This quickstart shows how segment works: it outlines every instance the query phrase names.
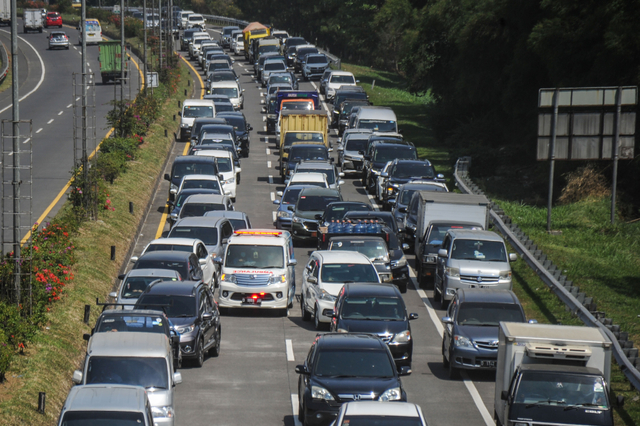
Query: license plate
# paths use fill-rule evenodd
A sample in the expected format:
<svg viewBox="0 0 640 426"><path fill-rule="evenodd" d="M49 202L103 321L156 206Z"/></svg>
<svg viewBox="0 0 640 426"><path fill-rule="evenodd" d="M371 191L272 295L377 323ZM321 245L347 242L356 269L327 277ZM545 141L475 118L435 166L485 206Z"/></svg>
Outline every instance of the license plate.
<svg viewBox="0 0 640 426"><path fill-rule="evenodd" d="M249 298L244 298L242 299L242 303L248 305L253 305L260 306L261 304L262 299L255 299L248 297Z"/></svg>
<svg viewBox="0 0 640 426"><path fill-rule="evenodd" d="M88 33L88 36L93 36L96 34L92 33Z"/></svg>
<svg viewBox="0 0 640 426"><path fill-rule="evenodd" d="M317 232L311 232L311 237L317 237Z"/></svg>
<svg viewBox="0 0 640 426"><path fill-rule="evenodd" d="M495 368L496 366L496 361L481 361L481 367L490 367Z"/></svg>

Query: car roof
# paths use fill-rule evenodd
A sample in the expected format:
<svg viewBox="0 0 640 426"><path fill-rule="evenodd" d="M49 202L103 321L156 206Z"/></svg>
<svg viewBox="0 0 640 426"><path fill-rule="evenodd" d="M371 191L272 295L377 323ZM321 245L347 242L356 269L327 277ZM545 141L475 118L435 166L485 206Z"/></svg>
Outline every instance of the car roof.
<svg viewBox="0 0 640 426"><path fill-rule="evenodd" d="M183 156L179 156L175 158L173 164L183 162L192 163L190 162L207 163L213 163L215 162L215 158L209 157L198 157L191 155L187 155Z"/></svg>
<svg viewBox="0 0 640 426"><path fill-rule="evenodd" d="M383 120L396 121L397 119L395 112L391 108L383 107L385 108L375 107L361 106L358 117L361 119L372 119Z"/></svg>
<svg viewBox="0 0 640 426"><path fill-rule="evenodd" d="M381 237L374 235L362 234L358 234L352 233L354 234L342 235L330 237L330 241L380 241L385 242L386 247L386 241Z"/></svg>
<svg viewBox="0 0 640 426"><path fill-rule="evenodd" d="M228 245L232 244L243 245L275 245L283 247L287 245L290 238L290 234L288 231L271 229L252 228L254 229L235 231L228 241Z"/></svg>
<svg viewBox="0 0 640 426"><path fill-rule="evenodd" d="M151 241L148 245L159 244L172 244L177 245L192 246L197 243L202 241L194 238L159 238Z"/></svg>
<svg viewBox="0 0 640 426"><path fill-rule="evenodd" d="M202 174L188 174L183 177L183 181L196 180L210 180L214 181L219 180L217 176Z"/></svg>
<svg viewBox="0 0 640 426"><path fill-rule="evenodd" d="M391 212L377 211L351 211L346 213L345 217L357 216L360 217L360 216L365 217L365 216L369 217L376 217L380 218L387 217L393 217L393 214Z"/></svg>
<svg viewBox="0 0 640 426"><path fill-rule="evenodd" d="M192 252L173 251L163 250L154 251L145 253L144 255L140 256L139 260L157 260L180 261L184 261L188 260Z"/></svg>
<svg viewBox="0 0 640 426"><path fill-rule="evenodd" d="M198 287L203 285L202 281L183 281L179 282L173 281L164 281L153 283L148 286L141 296L141 297L147 294L156 295L190 296L194 296ZM144 307L144 304L139 305Z"/></svg>
<svg viewBox="0 0 640 426"><path fill-rule="evenodd" d="M447 232L454 238L471 239L478 239L503 242L504 240L499 235L492 231L480 230L456 229L452 229Z"/></svg>
<svg viewBox="0 0 640 426"><path fill-rule="evenodd" d="M100 315L100 317L117 316L162 316L166 314L162 310L146 309L134 309L130 310L116 309L108 309L103 311Z"/></svg>
<svg viewBox="0 0 640 426"><path fill-rule="evenodd" d="M218 217L222 218L222 217L230 219L240 219L244 220L248 218L248 215L244 212L240 211L228 210L217 210L205 212L204 217Z"/></svg>
<svg viewBox="0 0 640 426"><path fill-rule="evenodd" d="M427 159L423 160L419 159L415 160L411 159L396 159L392 161L397 165L412 164L422 164L431 165L431 164Z"/></svg>
<svg viewBox="0 0 640 426"><path fill-rule="evenodd" d="M104 333L94 333L90 339L87 348L87 354L90 356L112 356L163 357L167 355L169 347L167 336L163 334L155 333L123 332L108 332Z"/></svg>
<svg viewBox="0 0 640 426"><path fill-rule="evenodd" d="M212 100L202 99L185 99L183 103L183 106L212 106L213 104Z"/></svg>
<svg viewBox="0 0 640 426"><path fill-rule="evenodd" d="M213 87L220 88L239 88L239 84L233 80L234 81L229 80L226 80L222 81L214 81L210 83L210 88L215 88Z"/></svg>
<svg viewBox="0 0 640 426"><path fill-rule="evenodd" d="M89 385L73 386L69 391L68 395L64 404L61 415L69 411L105 411L146 412L146 391L143 387L117 384L91 384ZM102 334L110 334L108 333L99 333Z"/></svg>
<svg viewBox="0 0 640 426"><path fill-rule="evenodd" d="M336 70L332 71L331 75L348 75L353 76L353 73L347 71L343 71Z"/></svg>
<svg viewBox="0 0 640 426"><path fill-rule="evenodd" d="M383 416L406 417L420 417L417 404L405 402L396 402L389 404L378 401L354 401L346 404L345 415L352 416Z"/></svg>
<svg viewBox="0 0 640 426"><path fill-rule="evenodd" d="M323 169L330 170L334 169L334 165L326 161L303 160L296 166L296 171L298 171L306 168L313 169ZM315 145L311 144L306 146L317 147L321 145ZM299 144L295 146L300 146ZM301 145L304 146L306 145Z"/></svg>
<svg viewBox="0 0 640 426"><path fill-rule="evenodd" d="M216 227L219 222L226 219L222 217L206 216L195 216L193 217L186 217L178 220L174 225L172 229L178 226L193 226L212 227Z"/></svg>
<svg viewBox="0 0 640 426"><path fill-rule="evenodd" d="M299 197L307 196L339 196L340 194L339 190L335 189L327 188L313 187L311 188L306 188L301 191Z"/></svg>
<svg viewBox="0 0 640 426"><path fill-rule="evenodd" d="M325 350L350 348L351 349L385 349L385 344L376 336L367 334L345 333L326 333L319 336L317 344L319 349Z"/></svg>
<svg viewBox="0 0 640 426"><path fill-rule="evenodd" d="M173 277L180 278L180 274L174 270L155 268L142 268L140 269L134 269L129 271L126 275L126 277L148 277L152 276L165 277Z"/></svg>
<svg viewBox="0 0 640 426"><path fill-rule="evenodd" d="M202 203L221 204L226 203L229 199L229 197L225 195L213 194L195 194L190 196L184 201L183 206L190 203Z"/></svg>
<svg viewBox="0 0 640 426"><path fill-rule="evenodd" d="M373 296L396 297L402 299L398 289L394 284L388 283L347 283L344 285L345 295L352 296Z"/></svg>
<svg viewBox="0 0 640 426"><path fill-rule="evenodd" d="M305 172L295 173L291 178L291 182L297 181L318 182L324 182L326 179L325 175L321 173Z"/></svg>
<svg viewBox="0 0 640 426"><path fill-rule="evenodd" d="M520 305L519 301L515 293L510 290L504 289L475 289L472 288L468 289L460 289L457 293L460 303L471 302L499 303L506 304L516 304Z"/></svg>
<svg viewBox="0 0 640 426"><path fill-rule="evenodd" d="M319 250L314 252L316 255L322 259L323 264L342 264L346 263L355 264L371 264L371 263L368 257L361 253L353 251L339 251Z"/></svg>

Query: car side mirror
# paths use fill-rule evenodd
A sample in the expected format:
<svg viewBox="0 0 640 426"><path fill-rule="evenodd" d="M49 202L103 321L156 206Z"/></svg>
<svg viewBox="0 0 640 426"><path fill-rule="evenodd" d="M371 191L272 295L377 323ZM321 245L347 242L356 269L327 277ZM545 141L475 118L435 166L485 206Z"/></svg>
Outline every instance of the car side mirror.
<svg viewBox="0 0 640 426"><path fill-rule="evenodd" d="M293 266L297 265L297 259L290 259L288 265L289 266Z"/></svg>
<svg viewBox="0 0 640 426"><path fill-rule="evenodd" d="M419 318L419 315L416 313L410 313L409 316L409 320L414 320Z"/></svg>
<svg viewBox="0 0 640 426"><path fill-rule="evenodd" d="M171 179L170 175L169 174L165 174L164 176L164 180L170 181Z"/></svg>
<svg viewBox="0 0 640 426"><path fill-rule="evenodd" d="M403 243L402 246L403 251L409 250L410 248L409 244L405 243Z"/></svg>
<svg viewBox="0 0 640 426"><path fill-rule="evenodd" d="M182 377L181 372L177 372L173 373L173 380L174 384L181 384L182 382Z"/></svg>
<svg viewBox="0 0 640 426"><path fill-rule="evenodd" d="M532 324L538 324L538 321L535 319L531 319L527 321L529 322L527 323Z"/></svg>
<svg viewBox="0 0 640 426"><path fill-rule="evenodd" d="M411 367L407 366L401 366L399 370L399 376L407 376L411 374L412 372Z"/></svg>
<svg viewBox="0 0 640 426"><path fill-rule="evenodd" d="M316 277L310 276L309 275L308 280L311 284L317 284L318 282Z"/></svg>
<svg viewBox="0 0 640 426"><path fill-rule="evenodd" d="M212 259L215 264L221 265L222 263L222 258L217 256L216 257L212 257L214 258Z"/></svg>
<svg viewBox="0 0 640 426"><path fill-rule="evenodd" d="M283 191L277 191L276 194L277 196L282 197L283 195Z"/></svg>
<svg viewBox="0 0 640 426"><path fill-rule="evenodd" d="M273 200L273 204L278 205L280 204L280 200L276 199L277 200Z"/></svg>
<svg viewBox="0 0 640 426"><path fill-rule="evenodd" d="M444 175L442 174L437 174L437 178L440 179L444 179Z"/></svg>
<svg viewBox="0 0 640 426"><path fill-rule="evenodd" d="M109 297L116 299L117 299L117 292L110 292L109 295Z"/></svg>
<svg viewBox="0 0 640 426"><path fill-rule="evenodd" d="M136 256L132 256L130 259L130 263L134 263L138 261L139 258Z"/></svg>
<svg viewBox="0 0 640 426"><path fill-rule="evenodd" d="M172 201L167 201L167 205L171 207L174 207L175 205L176 204Z"/></svg>
<svg viewBox="0 0 640 426"><path fill-rule="evenodd" d="M295 368L296 373L304 375L308 375L309 373L305 365L297 365Z"/></svg>
<svg viewBox="0 0 640 426"><path fill-rule="evenodd" d="M175 195L177 194L177 189L173 188L169 190L170 194Z"/></svg>
<svg viewBox="0 0 640 426"><path fill-rule="evenodd" d="M501 393L501 400L505 400L504 401L508 400L508 391L504 390Z"/></svg>
<svg viewBox="0 0 640 426"><path fill-rule="evenodd" d="M446 258L448 255L448 253L446 249L439 249L438 252L438 256L441 257Z"/></svg>
<svg viewBox="0 0 640 426"><path fill-rule="evenodd" d="M224 238L221 240L221 244L223 245L226 245L228 242L228 238Z"/></svg>
<svg viewBox="0 0 640 426"><path fill-rule="evenodd" d="M202 314L202 320L205 321L209 321L213 318L213 314L211 312L207 312Z"/></svg>
<svg viewBox="0 0 640 426"><path fill-rule="evenodd" d="M509 261L512 262L517 261L518 258L516 253L510 253L509 256Z"/></svg>
<svg viewBox="0 0 640 426"><path fill-rule="evenodd" d="M391 199L387 200L387 203L391 205L395 205L396 204L396 200L394 199Z"/></svg>
<svg viewBox="0 0 640 426"><path fill-rule="evenodd" d="M380 175L381 177L385 178L389 177L389 174L386 172L381 172Z"/></svg>
<svg viewBox="0 0 640 426"><path fill-rule="evenodd" d="M180 110L178 114L181 118L182 117L182 113Z"/></svg>
<svg viewBox="0 0 640 426"><path fill-rule="evenodd" d="M360 80L356 80L356 83L360 83Z"/></svg>
<svg viewBox="0 0 640 426"><path fill-rule="evenodd" d="M407 213L407 208L405 207L401 207L397 210L402 213Z"/></svg>
<svg viewBox="0 0 640 426"><path fill-rule="evenodd" d="M75 370L73 374L72 379L73 383L77 384L81 384L83 379L83 375L82 371L78 370Z"/></svg>
<svg viewBox="0 0 640 426"><path fill-rule="evenodd" d="M317 214L313 217L317 220L322 220L322 214Z"/></svg>
<svg viewBox="0 0 640 426"><path fill-rule="evenodd" d="M92 335L88 333L84 333L83 336L83 340L88 341L90 340L91 336Z"/></svg>
<svg viewBox="0 0 640 426"><path fill-rule="evenodd" d="M339 180L338 183L338 185L344 185L345 183L345 181L343 180Z"/></svg>
<svg viewBox="0 0 640 426"><path fill-rule="evenodd" d="M126 274L119 274L118 277L119 280L123 280L125 278Z"/></svg>
<svg viewBox="0 0 640 426"><path fill-rule="evenodd" d="M199 263L202 267L203 266L207 264L207 260L206 258L203 258L199 259Z"/></svg>
<svg viewBox="0 0 640 426"><path fill-rule="evenodd" d="M447 324L453 324L453 321L451 317L446 316L441 318L442 323Z"/></svg>
<svg viewBox="0 0 640 426"><path fill-rule="evenodd" d="M337 174L339 175L338 176L342 178L343 177L345 176L345 173L341 172Z"/></svg>

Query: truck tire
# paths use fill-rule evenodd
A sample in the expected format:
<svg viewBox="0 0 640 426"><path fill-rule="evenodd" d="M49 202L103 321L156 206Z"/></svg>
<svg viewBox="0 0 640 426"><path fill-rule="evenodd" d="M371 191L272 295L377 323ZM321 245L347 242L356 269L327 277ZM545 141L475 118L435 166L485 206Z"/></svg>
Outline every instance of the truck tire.
<svg viewBox="0 0 640 426"><path fill-rule="evenodd" d="M27 29L25 28L27 27L23 27L23 31L25 34L28 33Z"/></svg>
<svg viewBox="0 0 640 426"><path fill-rule="evenodd" d="M39 33L42 33L43 32L43 28L41 26L39 29Z"/></svg>
<svg viewBox="0 0 640 426"><path fill-rule="evenodd" d="M445 369L449 368L449 362L446 357L445 355L444 346L445 344L443 339L442 346L442 352L443 366Z"/></svg>

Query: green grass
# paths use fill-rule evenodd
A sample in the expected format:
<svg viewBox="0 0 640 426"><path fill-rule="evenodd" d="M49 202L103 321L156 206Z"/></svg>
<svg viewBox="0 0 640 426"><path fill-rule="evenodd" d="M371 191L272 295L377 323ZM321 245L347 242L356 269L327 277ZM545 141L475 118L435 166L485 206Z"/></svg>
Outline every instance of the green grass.
<svg viewBox="0 0 640 426"><path fill-rule="evenodd" d="M95 323L99 311L95 305L96 298L103 300L114 284L114 278L136 233L137 226L146 212L144 208L152 195L156 179L160 172L173 140L164 136L165 129L171 134L178 129L172 117L176 109L176 100L184 100L184 91L187 87L188 69L181 65L182 79L176 95L169 99L163 107L160 117L151 127L137 159L130 163L130 168L109 187L109 192L115 211L105 211L98 220L84 223L73 240L77 248L76 257L78 261L74 268L75 280L67 289L61 302L53 307L47 327L38 334L27 350L26 356L18 356L7 373L8 381L0 387L0 425L50 425L55 423L70 387L73 370L79 367L87 347L81 335L90 331L90 327L82 322L84 304L92 305L92 315L89 324ZM45 415L37 413L38 392L47 392L47 406ZM116 261L110 261L110 248L116 246ZM129 201L135 202L134 214L130 214L128 208Z"/></svg>
<svg viewBox="0 0 640 426"><path fill-rule="evenodd" d="M631 340L640 342L640 222L610 226L609 221L609 199L590 200L566 206L553 207L553 229L563 230L562 236L553 236L546 233L546 209L505 201L497 196L490 195L506 212L564 272L567 276L598 304L598 309L605 312L625 331L629 331ZM426 158L433 162L437 170L448 178L449 187L453 189L452 171L453 167L447 150L435 140L429 125L429 113L434 104L430 96L416 97L406 91L406 82L396 74L343 63L343 69L353 72L375 105L390 106L396 113L405 137L415 143L421 158ZM583 325L523 261L512 263L514 282L513 289L524 307L528 319L536 319L541 323ZM625 407L614 411L615 425L640 425L640 393L632 388L617 364L613 363L611 385L614 395L625 395ZM499 191L508 185L500 185ZM375 87L370 88L375 79Z"/></svg>

